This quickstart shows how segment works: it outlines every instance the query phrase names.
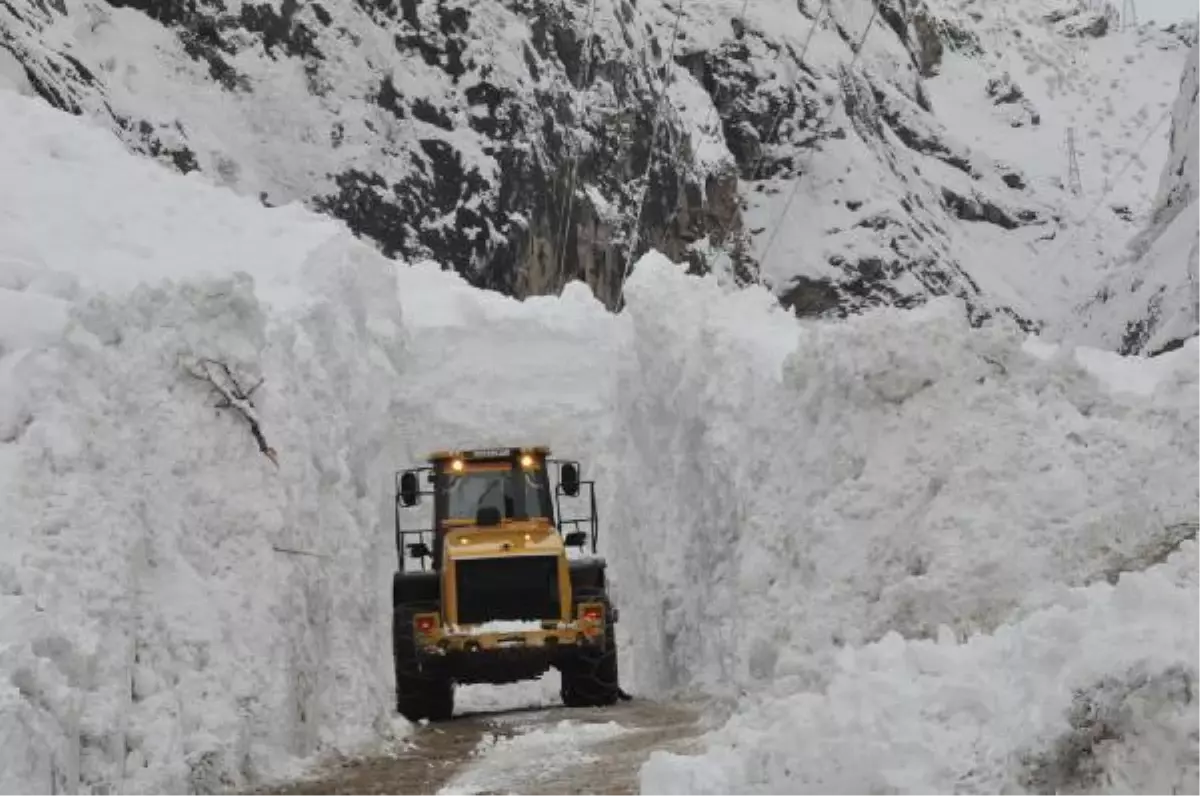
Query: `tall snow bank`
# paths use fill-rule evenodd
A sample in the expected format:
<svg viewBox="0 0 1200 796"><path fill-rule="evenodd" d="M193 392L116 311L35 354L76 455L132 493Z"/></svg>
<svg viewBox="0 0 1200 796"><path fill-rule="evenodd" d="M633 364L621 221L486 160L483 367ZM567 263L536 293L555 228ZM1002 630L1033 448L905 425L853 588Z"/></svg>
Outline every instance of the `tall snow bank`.
<svg viewBox="0 0 1200 796"><path fill-rule="evenodd" d="M1122 389L1120 368L1094 354L1029 346L1015 329L997 325L972 331L956 301L945 300L915 311L883 310L839 324L800 326L756 290L726 294L712 279L688 279L670 264L646 258L626 286L634 336L618 377L615 476L612 528L621 533L617 566L625 615L633 618L630 656L635 687L652 690L693 687L723 695L830 693L846 651L892 637L953 640L992 632L1070 601L1068 588L1103 583L1152 566L1194 534L1197 509L1197 365L1195 344L1155 365L1154 377ZM797 771L809 755L782 739L780 770ZM1159 606L1142 602L1144 621L1166 633ZM931 779L894 779L897 788L920 788ZM724 784L735 790L755 784L730 773ZM763 787L789 789L797 781L774 777ZM1065 637L1053 655L1072 655L1074 643ZM869 729L873 709L863 705L863 729ZM897 642L881 646L880 668ZM1186 614L1175 630L1187 643ZM1194 645L1185 674L1195 678ZM1042 675L1053 680L1063 673L1049 666ZM1121 676L1120 661L1102 671Z"/></svg>
<svg viewBox="0 0 1200 796"><path fill-rule="evenodd" d="M0 792L201 792L248 787L292 758L359 743L393 728L387 598L394 553L385 518L387 478L406 414L397 406L407 357L392 264L325 223L294 209L270 211L126 154L108 134L9 93L0 92L0 171L6 178L0 197L0 573ZM246 385L265 380L253 396L267 441L278 451L278 468L259 452L246 426L232 411L217 409L214 392L184 371L189 359L207 356L225 361Z"/></svg>

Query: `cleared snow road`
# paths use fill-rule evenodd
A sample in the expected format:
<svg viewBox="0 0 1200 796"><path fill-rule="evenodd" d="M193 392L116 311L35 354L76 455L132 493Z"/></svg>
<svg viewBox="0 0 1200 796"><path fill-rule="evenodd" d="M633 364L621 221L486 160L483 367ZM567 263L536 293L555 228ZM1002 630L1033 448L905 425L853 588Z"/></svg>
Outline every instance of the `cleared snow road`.
<svg viewBox="0 0 1200 796"><path fill-rule="evenodd" d="M685 751L702 730L699 707L678 703L659 703L636 699L607 708L585 710L543 706L525 709L465 713L446 723L424 726L405 739L393 755L351 761L316 772L312 777L260 791L273 794L420 793L465 794L496 793L560 794L597 793L629 794L638 792L638 770L653 750Z"/></svg>

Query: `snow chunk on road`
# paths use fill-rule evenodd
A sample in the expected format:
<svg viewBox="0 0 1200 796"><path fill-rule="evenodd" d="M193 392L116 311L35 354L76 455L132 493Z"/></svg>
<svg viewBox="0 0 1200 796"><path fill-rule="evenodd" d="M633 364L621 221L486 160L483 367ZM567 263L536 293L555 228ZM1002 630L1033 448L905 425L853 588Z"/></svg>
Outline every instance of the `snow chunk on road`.
<svg viewBox="0 0 1200 796"><path fill-rule="evenodd" d="M596 756L588 748L630 731L616 722L597 723L562 720L555 725L533 729L506 739L488 735L472 753L479 761L471 763L440 790L439 794L509 793L512 788L523 789L575 767L595 760Z"/></svg>

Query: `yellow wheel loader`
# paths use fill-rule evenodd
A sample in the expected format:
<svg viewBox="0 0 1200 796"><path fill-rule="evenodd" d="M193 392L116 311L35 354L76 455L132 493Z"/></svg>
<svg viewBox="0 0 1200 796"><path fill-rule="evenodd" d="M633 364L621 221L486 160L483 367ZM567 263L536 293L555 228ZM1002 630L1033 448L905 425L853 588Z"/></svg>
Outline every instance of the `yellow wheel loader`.
<svg viewBox="0 0 1200 796"><path fill-rule="evenodd" d="M596 555L598 529L594 482L581 480L578 462L551 459L547 447L507 448L433 452L426 465L396 474L396 541L400 564L393 581L393 638L397 710L409 720L446 720L452 716L455 684L480 683L502 684L537 678L553 667L561 672L561 697L567 706L606 706L625 696L619 685L614 625L618 617L607 593L604 559ZM402 529L402 512L419 504L424 496L432 499L432 526L413 530ZM583 517L562 517L562 497L586 500L589 510ZM568 549L578 549L580 555L568 556Z"/></svg>

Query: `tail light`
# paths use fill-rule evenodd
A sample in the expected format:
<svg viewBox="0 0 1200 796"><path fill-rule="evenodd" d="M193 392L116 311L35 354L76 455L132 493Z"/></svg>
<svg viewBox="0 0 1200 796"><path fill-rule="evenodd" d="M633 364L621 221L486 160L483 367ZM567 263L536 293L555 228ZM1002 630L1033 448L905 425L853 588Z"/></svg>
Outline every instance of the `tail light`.
<svg viewBox="0 0 1200 796"><path fill-rule="evenodd" d="M575 610L580 619L580 623L587 627L590 624L604 624L604 603L581 603Z"/></svg>
<svg viewBox="0 0 1200 796"><path fill-rule="evenodd" d="M600 603L580 603L577 608L577 613L580 625L585 636L596 636L603 632L604 618L604 605Z"/></svg>
<svg viewBox="0 0 1200 796"><path fill-rule="evenodd" d="M424 636L431 635L437 630L439 622L437 613L427 613L425 614L417 614L414 618L414 627L417 634Z"/></svg>

